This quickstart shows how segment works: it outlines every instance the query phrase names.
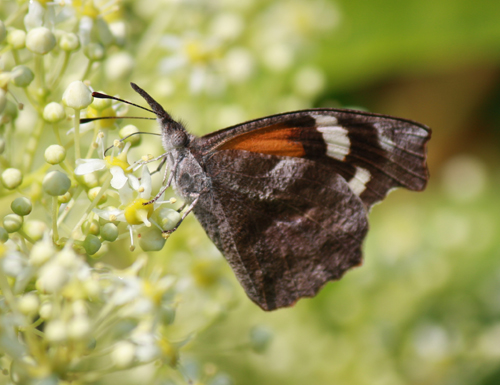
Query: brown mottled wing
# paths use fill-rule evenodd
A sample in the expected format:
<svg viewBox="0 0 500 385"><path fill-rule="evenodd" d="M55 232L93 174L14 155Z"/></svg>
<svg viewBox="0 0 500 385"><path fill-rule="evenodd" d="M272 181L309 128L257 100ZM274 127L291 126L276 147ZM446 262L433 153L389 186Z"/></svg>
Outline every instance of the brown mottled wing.
<svg viewBox="0 0 500 385"><path fill-rule="evenodd" d="M217 151L205 159L205 167L212 180L211 192L203 194L194 209L195 214L210 237L228 261L249 297L265 311L293 305L300 297L313 297L327 281L340 278L347 269L361 262L361 247L368 228L366 210L360 198L353 193L344 179L329 167L304 158L293 158L247 152L242 157L242 152L237 150Z"/></svg>
<svg viewBox="0 0 500 385"><path fill-rule="evenodd" d="M193 144L201 154L207 155L217 151L234 150L309 159L330 167L332 172L340 174L344 178L355 194L359 195L367 208L384 198L388 191L396 187L403 187L420 192L425 188L428 178L428 172L426 162L426 144L430 138L431 132L429 128L419 123L404 119L359 111L335 109L312 109L275 115L251 121L206 135Z"/></svg>

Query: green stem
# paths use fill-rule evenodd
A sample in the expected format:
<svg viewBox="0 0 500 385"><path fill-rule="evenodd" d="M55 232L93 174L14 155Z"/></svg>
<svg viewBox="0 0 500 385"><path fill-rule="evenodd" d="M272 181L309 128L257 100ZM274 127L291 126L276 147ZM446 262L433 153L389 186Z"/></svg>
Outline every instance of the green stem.
<svg viewBox="0 0 500 385"><path fill-rule="evenodd" d="M81 158L80 147L80 109L75 109L74 122L74 136L75 156L75 162L77 161L76 160Z"/></svg>
<svg viewBox="0 0 500 385"><path fill-rule="evenodd" d="M24 242L24 239L33 244L36 242L24 232L25 231L21 229L17 231L18 234L22 236L23 239L22 239ZM26 252L30 252L27 250L26 248Z"/></svg>
<svg viewBox="0 0 500 385"><path fill-rule="evenodd" d="M83 189L84 188L79 185L72 198L69 203L65 207L63 212L60 216L57 222L57 225L60 226L75 204L76 201L79 196L83 190Z"/></svg>
<svg viewBox="0 0 500 385"><path fill-rule="evenodd" d="M56 245L59 238L57 222L58 217L59 205L57 196L52 197L52 221L53 237L53 241Z"/></svg>
<svg viewBox="0 0 500 385"><path fill-rule="evenodd" d="M88 64L87 65L86 69L83 76L82 77L82 81L83 81L88 78L89 75L91 71L92 66L94 62L95 61L89 60Z"/></svg>
<svg viewBox="0 0 500 385"><path fill-rule="evenodd" d="M29 172L31 168L35 153L43 130L44 125L44 121L40 116L34 129L29 138L26 148L24 156L24 168L25 172Z"/></svg>
<svg viewBox="0 0 500 385"><path fill-rule="evenodd" d="M53 124L53 128L54 134L56 138L57 143L61 146L63 146L62 143L58 127L56 124Z"/></svg>
<svg viewBox="0 0 500 385"><path fill-rule="evenodd" d="M17 312L16 301L6 276L2 268L0 268L0 288L8 306L12 309L13 312Z"/></svg>
<svg viewBox="0 0 500 385"><path fill-rule="evenodd" d="M94 133L92 141L90 146L89 147L86 157L86 159L90 159L96 147L95 148L95 144L97 137L97 136L99 133L99 124L97 124L95 123L94 129Z"/></svg>
<svg viewBox="0 0 500 385"><path fill-rule="evenodd" d="M58 73L55 73L52 79L50 90L55 90L59 84L68 66L70 57L70 52L65 51L64 53L64 57L62 66Z"/></svg>
<svg viewBox="0 0 500 385"><path fill-rule="evenodd" d="M8 26L12 25L16 20L18 18L24 15L27 9L28 9L29 3L27 2L25 3L17 9L15 13L11 14L5 22L5 25Z"/></svg>
<svg viewBox="0 0 500 385"><path fill-rule="evenodd" d="M45 88L45 70L43 60L43 56L41 55L36 54L34 55L35 65L35 76L37 79L37 83L40 88Z"/></svg>
<svg viewBox="0 0 500 385"><path fill-rule="evenodd" d="M76 224L71 233L71 238L76 238L77 232L92 210L96 207L99 202L101 198L109 187L113 176L110 172L109 174L105 180L99 192L91 203L87 208L84 214L77 224Z"/></svg>

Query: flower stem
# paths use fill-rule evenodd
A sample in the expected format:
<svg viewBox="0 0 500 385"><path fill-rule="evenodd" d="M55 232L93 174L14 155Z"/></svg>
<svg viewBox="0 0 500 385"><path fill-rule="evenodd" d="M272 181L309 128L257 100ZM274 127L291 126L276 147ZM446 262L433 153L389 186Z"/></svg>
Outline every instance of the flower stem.
<svg viewBox="0 0 500 385"><path fill-rule="evenodd" d="M94 199L87 208L84 214L72 230L71 235L72 238L76 238L76 233L80 227L87 218L88 214L96 207L100 200L103 195L109 187L111 183L113 176L110 172L109 174L105 180L99 192Z"/></svg>
<svg viewBox="0 0 500 385"><path fill-rule="evenodd" d="M59 208L58 199L57 195L52 198L52 221L53 235L52 233L53 239L53 241L56 245L59 238L57 222Z"/></svg>
<svg viewBox="0 0 500 385"><path fill-rule="evenodd" d="M24 155L24 168L26 172L30 171L34 157L35 152L37 148L43 130L44 124L44 120L40 117L32 133L29 138L26 148L26 151Z"/></svg>
<svg viewBox="0 0 500 385"><path fill-rule="evenodd" d="M75 109L74 122L74 136L75 156L75 161L81 158L80 147L80 113L81 109Z"/></svg>

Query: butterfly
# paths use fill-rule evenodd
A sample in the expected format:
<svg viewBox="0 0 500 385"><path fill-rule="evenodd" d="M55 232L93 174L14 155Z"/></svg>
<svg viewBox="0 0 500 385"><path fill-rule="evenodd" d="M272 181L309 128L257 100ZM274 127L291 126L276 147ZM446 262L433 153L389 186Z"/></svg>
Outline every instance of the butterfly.
<svg viewBox="0 0 500 385"><path fill-rule="evenodd" d="M294 111L256 119L198 137L188 133L182 124L174 120L147 92L131 82L133 89L143 97L156 115L165 152L161 156L170 172L167 182L158 196L170 185L183 198L187 206L179 223L164 235L174 231L192 210L210 238L228 262L249 298L264 310L268 311L293 305L299 298L315 296L328 281L340 279L346 271L362 262L362 244L368 230L368 212L373 205L383 199L392 188L403 187L417 192L425 189L429 176L426 160L426 146L432 131L424 125L410 120L361 111L325 108Z"/></svg>

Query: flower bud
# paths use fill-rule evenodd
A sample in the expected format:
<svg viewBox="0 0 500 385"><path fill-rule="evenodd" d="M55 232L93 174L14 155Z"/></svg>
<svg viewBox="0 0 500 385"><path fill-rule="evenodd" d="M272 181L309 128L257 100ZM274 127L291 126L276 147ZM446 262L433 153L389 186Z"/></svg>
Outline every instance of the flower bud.
<svg viewBox="0 0 500 385"><path fill-rule="evenodd" d="M270 344L272 340L273 335L271 331L267 328L262 326L255 326L250 332L250 344L252 349L257 353L262 353L266 351Z"/></svg>
<svg viewBox="0 0 500 385"><path fill-rule="evenodd" d="M44 264L51 258L54 256L56 250L51 242L44 240L34 244L30 252L29 257L29 261L31 265L36 266L40 266Z"/></svg>
<svg viewBox="0 0 500 385"><path fill-rule="evenodd" d="M19 65L19 66L14 67L12 71L11 72L11 80L16 86L24 88L30 85L34 78L34 74L29 67L23 65Z"/></svg>
<svg viewBox="0 0 500 385"><path fill-rule="evenodd" d="M5 109L5 108L7 104L7 96L6 92L2 89L0 87L0 114L2 114Z"/></svg>
<svg viewBox="0 0 500 385"><path fill-rule="evenodd" d="M49 123L57 123L63 120L66 116L64 109L64 107L59 103L55 102L51 102L45 106L43 113L43 118Z"/></svg>
<svg viewBox="0 0 500 385"><path fill-rule="evenodd" d="M3 243L7 242L8 238L9 240L8 232L2 227L0 227L0 242Z"/></svg>
<svg viewBox="0 0 500 385"><path fill-rule="evenodd" d="M26 37L26 32L22 30L18 29L14 29L10 31L9 32L7 38L7 42L11 45L13 49L18 50L22 49L25 47Z"/></svg>
<svg viewBox="0 0 500 385"><path fill-rule="evenodd" d="M45 176L42 183L43 190L48 194L52 196L56 196L63 195L68 191L71 186L71 182L68 176L62 172L56 170L48 173Z"/></svg>
<svg viewBox="0 0 500 385"><path fill-rule="evenodd" d="M68 337L73 340L83 340L89 335L91 330L91 326L89 320L87 316L79 316L69 321L68 326Z"/></svg>
<svg viewBox="0 0 500 385"><path fill-rule="evenodd" d="M25 315L34 315L38 310L40 303L39 304L39 299L35 294L31 293L27 293L20 298L17 305L20 312Z"/></svg>
<svg viewBox="0 0 500 385"><path fill-rule="evenodd" d="M24 225L23 227L24 231L29 237L35 241L37 241L41 239L47 229L47 225L43 222L39 220L27 220Z"/></svg>
<svg viewBox="0 0 500 385"><path fill-rule="evenodd" d="M94 99L91 105L95 110L100 111L101 111L107 108L111 107L112 103L111 99L95 98ZM103 91L99 91L99 92L104 93Z"/></svg>
<svg viewBox="0 0 500 385"><path fill-rule="evenodd" d="M88 220L83 223L81 227L83 233L88 233L96 236L99 235L100 231L100 225L98 221L96 220L88 221Z"/></svg>
<svg viewBox="0 0 500 385"><path fill-rule="evenodd" d="M72 33L63 33L59 41L59 47L63 50L69 52L77 50L80 46L80 42L79 38L76 34Z"/></svg>
<svg viewBox="0 0 500 385"><path fill-rule="evenodd" d="M31 213L32 209L32 203L28 198L24 197L17 197L11 204L11 208L14 213L17 214L21 216L25 216Z"/></svg>
<svg viewBox="0 0 500 385"><path fill-rule="evenodd" d="M101 246L101 242L97 236L90 234L88 234L85 239L83 245L88 255L93 255L98 252Z"/></svg>
<svg viewBox="0 0 500 385"><path fill-rule="evenodd" d="M65 159L66 155L66 151L65 148L59 145L50 145L46 150L44 154L45 159L47 163L54 165L61 163Z"/></svg>
<svg viewBox="0 0 500 385"><path fill-rule="evenodd" d="M156 218L158 223L164 231L168 230L172 230L177 224L180 221L181 217L180 213L175 210L166 207L162 207L156 211Z"/></svg>
<svg viewBox="0 0 500 385"><path fill-rule="evenodd" d="M92 103L92 94L90 90L83 82L79 81L74 81L67 87L63 94L62 100L64 104L68 107L78 110L82 109L88 106Z"/></svg>
<svg viewBox="0 0 500 385"><path fill-rule="evenodd" d="M134 360L135 356L136 348L134 344L130 342L126 341L121 341L116 343L114 348L111 354L111 359L115 366L119 368L126 368L132 364Z"/></svg>
<svg viewBox="0 0 500 385"><path fill-rule="evenodd" d="M0 43L2 43L6 36L6 29L4 24L3 21L0 20Z"/></svg>
<svg viewBox="0 0 500 385"><path fill-rule="evenodd" d="M45 335L46 340L53 343L60 343L65 342L68 336L67 329L67 324L63 321L58 319L54 319L46 324L44 329Z"/></svg>
<svg viewBox="0 0 500 385"><path fill-rule="evenodd" d="M143 251L158 251L162 249L166 241L166 239L162 237L162 233L157 227L141 227L140 232L141 236L139 240L139 244Z"/></svg>
<svg viewBox="0 0 500 385"><path fill-rule="evenodd" d="M110 242L114 242L117 238L119 234L118 228L115 224L111 223L105 223L100 232L100 234L103 240Z"/></svg>
<svg viewBox="0 0 500 385"><path fill-rule="evenodd" d="M88 191L87 195L89 199L89 200L93 202L99 193L100 193L101 187L94 187ZM98 204L102 204L106 202L108 197L106 193L104 193L99 200Z"/></svg>
<svg viewBox="0 0 500 385"><path fill-rule="evenodd" d="M39 313L41 318L45 320L52 318L53 314L53 307L52 303L48 302L44 302L46 303L42 303L42 304L40 307Z"/></svg>
<svg viewBox="0 0 500 385"><path fill-rule="evenodd" d="M63 287L69 279L69 276L67 268L57 263L53 262L49 262L43 266L40 270L38 279L36 283L36 287L40 290L47 293L54 293L58 291L63 288Z"/></svg>
<svg viewBox="0 0 500 385"><path fill-rule="evenodd" d="M63 204L68 203L71 199L72 195L69 191L64 194L65 195L58 196L58 203L62 203Z"/></svg>
<svg viewBox="0 0 500 385"><path fill-rule="evenodd" d="M113 80L124 79L128 77L131 73L133 69L135 64L134 59L129 53L125 52L118 52L108 57L105 62L105 72L108 79Z"/></svg>
<svg viewBox="0 0 500 385"><path fill-rule="evenodd" d="M2 118L0 122L4 124L9 123L17 118L18 114L18 104L11 101L11 100L7 99L7 102L5 108L4 107Z"/></svg>
<svg viewBox="0 0 500 385"><path fill-rule="evenodd" d="M4 170L1 176L1 180L4 187L10 190L17 188L22 183L23 177L21 171L15 168L7 168L9 169Z"/></svg>
<svg viewBox="0 0 500 385"><path fill-rule="evenodd" d="M130 124L120 129L119 134L120 138L124 138L129 135L140 132L136 126ZM140 134L136 134L126 139L125 142L130 142L132 145L132 147L138 146L141 142L142 138Z"/></svg>
<svg viewBox="0 0 500 385"><path fill-rule="evenodd" d="M5 229L8 233L12 233L16 232L21 229L21 228L23 224L23 217L16 214L7 214L3 219L3 225Z"/></svg>
<svg viewBox="0 0 500 385"><path fill-rule="evenodd" d="M105 50L103 45L99 43L90 43L85 47L84 52L88 59L92 61L99 61L103 59L104 58Z"/></svg>
<svg viewBox="0 0 500 385"><path fill-rule="evenodd" d="M46 54L54 48L56 44L56 39L54 34L48 29L44 27L38 27L30 30L27 35L26 40L26 47L34 53L42 55Z"/></svg>

